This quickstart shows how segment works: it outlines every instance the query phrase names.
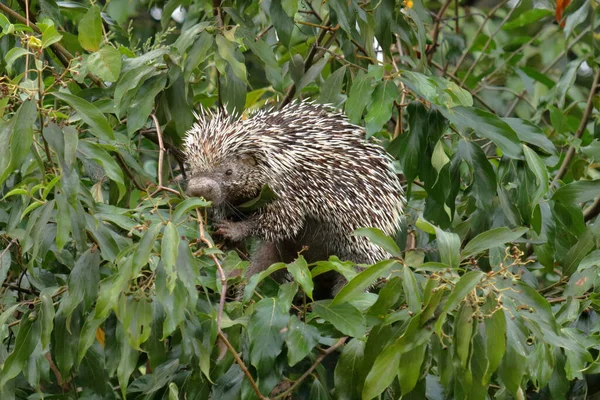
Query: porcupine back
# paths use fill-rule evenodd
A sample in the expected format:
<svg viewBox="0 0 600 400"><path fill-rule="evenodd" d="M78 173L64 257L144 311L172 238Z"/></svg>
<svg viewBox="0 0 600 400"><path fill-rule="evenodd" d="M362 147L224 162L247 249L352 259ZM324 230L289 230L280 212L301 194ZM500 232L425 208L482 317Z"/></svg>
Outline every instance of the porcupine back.
<svg viewBox="0 0 600 400"><path fill-rule="evenodd" d="M276 204L268 204L269 213L256 228L256 235L266 240L276 242L295 238L309 220L318 223L321 238L328 240L329 253L359 263L372 263L389 256L380 248L372 244L365 238L350 235L359 227L377 227L390 236L398 230L404 204L402 189L394 171L391 158L381 146L364 138L364 129L350 123L342 114L331 112L329 107L306 102L299 102L288 105L280 111L262 110L245 120L231 118L218 112L209 119L201 117L197 126L191 130L186 140L187 154L194 154L196 159L188 159L191 167L208 169L213 165L243 154L250 154L256 159L258 172L251 179L261 180L260 185L249 185L255 189L267 183L279 198Z"/></svg>

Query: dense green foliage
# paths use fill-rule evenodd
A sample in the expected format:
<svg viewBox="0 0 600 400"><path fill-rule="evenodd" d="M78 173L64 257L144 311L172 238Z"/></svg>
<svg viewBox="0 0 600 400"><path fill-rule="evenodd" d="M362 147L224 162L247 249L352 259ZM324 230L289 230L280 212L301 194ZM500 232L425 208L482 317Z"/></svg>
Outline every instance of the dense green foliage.
<svg viewBox="0 0 600 400"><path fill-rule="evenodd" d="M1 0L0 12L0 398L178 399L294 398L303 399L585 398L600 371L599 289L600 240L600 132L595 123L599 113L596 17L600 9L597 0L557 1L548 0L484 1L235 0L146 2L137 0L88 1ZM334 257L309 266L301 256L288 266L277 265L250 280L242 296L238 290L248 254L222 248L207 216L207 201L186 197L179 184L182 165L181 141L200 106L247 112L269 105L277 107L299 97L333 105L380 140L398 161L408 199L403 229L395 239L368 228L359 231L394 255L357 274L350 264ZM332 300L313 301L311 276L332 269L344 274L349 282ZM295 280L278 286L268 273L286 267Z"/></svg>

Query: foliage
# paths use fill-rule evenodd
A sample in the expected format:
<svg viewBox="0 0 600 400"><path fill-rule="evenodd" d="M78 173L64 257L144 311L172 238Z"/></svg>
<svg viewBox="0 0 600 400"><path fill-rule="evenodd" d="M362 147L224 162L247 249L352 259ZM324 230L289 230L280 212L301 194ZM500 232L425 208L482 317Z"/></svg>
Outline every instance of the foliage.
<svg viewBox="0 0 600 400"><path fill-rule="evenodd" d="M206 2L117 0L97 2L11 0L0 4L0 311L0 398L187 398L433 399L538 398L583 398L600 369L597 357L600 349L597 294L600 259L600 205L598 105L597 0L552 1L420 1L255 1L233 0ZM402 232L392 239L371 228L359 231L393 255L357 274L350 264L334 257L309 266L301 256L289 265L278 264L249 280L243 294L231 289L240 283L248 255L224 250L212 231L205 200L186 197L179 184L184 159L178 149L200 106L246 114L265 106L281 106L298 97L336 106L387 146L404 178L408 201ZM311 301L312 276L331 269L343 272L352 279L333 299ZM286 267L295 280L277 286L268 275Z"/></svg>

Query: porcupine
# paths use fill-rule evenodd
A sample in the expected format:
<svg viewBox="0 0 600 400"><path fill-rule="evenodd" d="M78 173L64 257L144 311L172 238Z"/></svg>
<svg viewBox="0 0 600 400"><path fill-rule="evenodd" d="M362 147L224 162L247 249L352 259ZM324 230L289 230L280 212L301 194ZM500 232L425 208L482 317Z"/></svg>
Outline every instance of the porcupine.
<svg viewBox="0 0 600 400"><path fill-rule="evenodd" d="M365 139L364 129L349 122L343 114L335 112L329 107L308 102L296 102L288 105L279 111L261 110L247 119L236 119L220 111L213 114L204 112L188 132L184 144L189 172L187 193L192 196L201 196L213 202L213 214L218 232L235 243L250 237L260 238L260 244L251 256L251 261L246 273L247 278L266 269L275 262L291 262L304 247L303 256L310 262L327 259L331 255L359 264L371 264L389 257L388 253L364 237L351 234L360 227L376 227L391 236L398 231L404 204L403 192L389 155L380 145ZM240 215L235 206L257 197L266 183L276 195L275 199L239 221L231 220ZM330 289L335 295L345 282L342 276L333 273L321 285L321 297Z"/></svg>

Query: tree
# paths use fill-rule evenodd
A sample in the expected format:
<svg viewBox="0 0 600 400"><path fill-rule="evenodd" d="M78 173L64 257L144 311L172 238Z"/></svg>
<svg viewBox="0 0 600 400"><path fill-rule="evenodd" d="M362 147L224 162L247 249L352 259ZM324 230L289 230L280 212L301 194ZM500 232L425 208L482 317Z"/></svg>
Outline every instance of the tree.
<svg viewBox="0 0 600 400"><path fill-rule="evenodd" d="M598 105L597 0L542 2L523 0L480 3L469 1L275 1L151 2L116 0L105 2L10 1L0 4L0 283L0 397L4 399L59 395L65 398L252 398L433 399L456 398L574 398L593 392L600 348L596 284L600 265L598 212L600 208ZM402 230L395 239L370 229L359 231L393 255L360 273L335 257L318 263L317 270L340 270L350 281L332 300L311 301L311 268L301 256L288 266L277 265L251 279L240 299L229 290L241 282L248 255L221 248L206 212L209 202L185 196L179 184L185 165L179 145L200 106L245 114L266 106L280 107L297 98L312 99L344 110L352 122L364 126L368 136L376 136L396 159L409 198ZM284 267L306 278L277 285L268 273Z"/></svg>

